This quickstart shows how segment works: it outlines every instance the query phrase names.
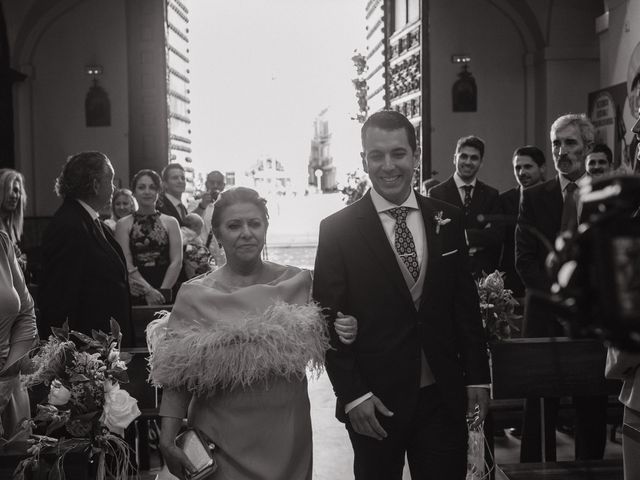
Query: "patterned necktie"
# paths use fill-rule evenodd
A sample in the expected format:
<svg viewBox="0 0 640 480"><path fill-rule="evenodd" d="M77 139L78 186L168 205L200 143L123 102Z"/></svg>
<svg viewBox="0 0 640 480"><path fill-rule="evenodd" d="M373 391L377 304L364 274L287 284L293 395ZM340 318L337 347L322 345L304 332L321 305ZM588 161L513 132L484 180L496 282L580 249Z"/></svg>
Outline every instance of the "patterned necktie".
<svg viewBox="0 0 640 480"><path fill-rule="evenodd" d="M403 261L415 281L418 278L420 271L414 239L407 225L406 220L409 209L408 207L397 207L392 209L388 210L389 214L394 218L396 222L394 227L395 247L396 251Z"/></svg>
<svg viewBox="0 0 640 480"><path fill-rule="evenodd" d="M561 230L574 229L577 225L577 205L575 199L574 193L578 188L576 183L570 181L565 188L565 196L562 213L561 222Z"/></svg>
<svg viewBox="0 0 640 480"><path fill-rule="evenodd" d="M463 206L463 210L465 215L468 215L469 213L472 198L471 194L474 187L471 185L464 185L461 187L464 191L465 195L464 194Z"/></svg>

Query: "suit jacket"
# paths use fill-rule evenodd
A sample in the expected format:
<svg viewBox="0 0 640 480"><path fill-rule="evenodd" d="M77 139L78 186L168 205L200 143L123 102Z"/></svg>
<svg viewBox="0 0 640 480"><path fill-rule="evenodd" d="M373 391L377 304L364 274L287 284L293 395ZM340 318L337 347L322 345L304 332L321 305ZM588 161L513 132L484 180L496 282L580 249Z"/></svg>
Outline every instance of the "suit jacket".
<svg viewBox="0 0 640 480"><path fill-rule="evenodd" d="M173 217L177 219L181 227L184 226L184 222L178 210L171 201L167 198L164 193L159 195L156 205L157 210L162 213Z"/></svg>
<svg viewBox="0 0 640 480"><path fill-rule="evenodd" d="M505 216L509 217L509 222L504 226L505 234L499 266L499 270L505 273L505 287L513 291L515 297L523 297L525 293L525 288L515 267L515 227L518 215L521 192L519 187L501 193L499 197L502 211Z"/></svg>
<svg viewBox="0 0 640 480"><path fill-rule="evenodd" d="M465 385L490 383L485 338L480 318L477 290L469 270L467 250L459 210L449 204L417 195L426 230L427 256L423 262L426 272L420 307L416 310L408 287L368 192L362 199L321 221L314 276L313 297L327 311L332 347L326 354L326 367L337 396L336 417L345 422L344 405L371 391L394 412L394 421L408 421L415 412L420 380L422 350L448 405L456 414L464 414L466 408ZM355 316L358 321L358 338L352 345L344 345L338 340L332 325L338 311ZM452 221L436 230L435 216L439 212Z"/></svg>
<svg viewBox="0 0 640 480"><path fill-rule="evenodd" d="M123 253L108 227L102 228L102 232L82 205L72 199L66 199L54 215L43 235L41 280L38 289L39 320L41 331L48 336L50 326L61 326L67 319L71 329L90 335L92 329L99 329L105 332L110 332L110 317L114 318L120 325L123 336L123 345L133 345L127 269Z"/></svg>
<svg viewBox="0 0 640 480"><path fill-rule="evenodd" d="M554 244L556 238L560 232L562 212L564 202L559 179L557 177L524 190L519 211L518 222L516 228L516 268L527 290L536 290L548 293L553 282L545 268L545 261ZM532 305L527 307L524 332L526 336L542 336L561 335L565 333L556 325L550 325L550 319L555 318L553 312L541 305ZM579 220L584 221L589 215L589 207L584 207ZM548 245L544 243L540 237L547 239ZM537 231L537 235L531 231L531 226Z"/></svg>
<svg viewBox="0 0 640 480"><path fill-rule="evenodd" d="M469 246L472 253L471 258L471 265L472 273L477 277L481 276L482 272L491 273L497 269L504 236L504 227L500 225L486 225L479 222L477 218L479 214L500 214L501 210L498 191L478 180L474 189L468 216L464 216L464 227L466 231ZM453 177L451 177L444 182L430 189L428 193L429 197L435 198L451 204L459 208L463 208L463 204Z"/></svg>

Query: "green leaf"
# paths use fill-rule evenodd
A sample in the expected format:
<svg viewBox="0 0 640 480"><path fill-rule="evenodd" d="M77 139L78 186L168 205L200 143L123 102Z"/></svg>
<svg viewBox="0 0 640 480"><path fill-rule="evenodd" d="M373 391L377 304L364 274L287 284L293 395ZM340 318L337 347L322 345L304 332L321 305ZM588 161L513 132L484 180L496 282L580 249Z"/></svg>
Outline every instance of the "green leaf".
<svg viewBox="0 0 640 480"><path fill-rule="evenodd" d="M83 374L76 373L72 375L69 380L72 383L77 382L81 382L90 381L90 379Z"/></svg>
<svg viewBox="0 0 640 480"><path fill-rule="evenodd" d="M121 352L123 351L119 352L119 359L122 361L126 364L130 363L131 359L132 361L133 356L131 353L127 352Z"/></svg>
<svg viewBox="0 0 640 480"><path fill-rule="evenodd" d="M55 327L51 327L52 332L55 336L56 337L61 340L66 341L69 339L69 332L68 327L66 330L64 326L64 324L62 328ZM66 321L65 324L66 326Z"/></svg>
<svg viewBox="0 0 640 480"><path fill-rule="evenodd" d="M110 319L111 335L117 340L119 340L121 336L121 329L117 321L112 317Z"/></svg>
<svg viewBox="0 0 640 480"><path fill-rule="evenodd" d="M73 330L69 333L79 339L83 342L87 344L95 343L93 339L87 335L77 331Z"/></svg>

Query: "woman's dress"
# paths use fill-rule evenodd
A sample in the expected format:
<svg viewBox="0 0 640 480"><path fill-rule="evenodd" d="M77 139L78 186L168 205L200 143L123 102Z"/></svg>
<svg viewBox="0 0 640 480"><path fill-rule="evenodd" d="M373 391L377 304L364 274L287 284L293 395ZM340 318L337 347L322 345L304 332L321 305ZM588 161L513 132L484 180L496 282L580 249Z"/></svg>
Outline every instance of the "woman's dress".
<svg viewBox="0 0 640 480"><path fill-rule="evenodd" d="M285 271L271 283L239 288L229 287L207 275L183 284L169 319L167 328L157 341L152 340L158 330L150 334L152 382L173 390L176 395L164 397L159 415L182 418L188 407L188 423L203 431L216 445L217 472L211 477L217 480L269 479L274 480L310 480L312 473L312 441L310 411L305 370L309 367L321 368L327 343L324 320L318 307L309 303L311 276L309 271L287 266Z"/></svg>
<svg viewBox="0 0 640 480"><path fill-rule="evenodd" d="M160 212L146 215L134 211L133 216L133 222L130 233L130 248L134 264L144 279L155 289L160 289L170 263L170 252L169 235L160 218Z"/></svg>
<svg viewBox="0 0 640 480"><path fill-rule="evenodd" d="M4 369L8 354L12 343L27 340L35 340L36 334L36 326L33 301L27 290L22 273L18 265L12 245L4 232L0 232L0 372ZM0 413L5 436L10 436L16 427L19 420L30 417L28 394L25 387L21 385L18 375L11 377L0 377Z"/></svg>

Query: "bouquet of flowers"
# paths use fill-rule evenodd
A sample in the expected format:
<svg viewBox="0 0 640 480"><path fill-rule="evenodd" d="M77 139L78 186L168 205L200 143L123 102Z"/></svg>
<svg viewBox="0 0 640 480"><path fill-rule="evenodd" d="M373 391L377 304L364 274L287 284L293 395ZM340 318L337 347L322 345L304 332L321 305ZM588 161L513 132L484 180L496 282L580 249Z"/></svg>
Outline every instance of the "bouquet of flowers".
<svg viewBox="0 0 640 480"><path fill-rule="evenodd" d="M34 370L21 378L27 387L43 383L50 388L46 403L37 405L37 414L33 419L22 421L23 430L33 430L29 440L28 457L20 462L14 473L14 478L24 480L26 471L39 469L47 463L41 455L51 453L56 455L48 478L65 478L62 461L68 452L86 452L96 465L96 479L104 480L105 476L119 480L124 480L128 477L129 459L129 447L122 437L125 428L140 415L136 400L120 387L120 383L128 383L127 364L131 358L130 354L119 351L121 336L119 324L111 319L111 334L93 330L91 337L76 331L70 331L67 322L60 328L52 328L53 335L42 345L33 359Z"/></svg>
<svg viewBox="0 0 640 480"><path fill-rule="evenodd" d="M504 273L497 270L490 274L483 273L482 278L476 281L480 302L480 306L483 322L487 336L490 341L507 339L511 337L513 331L519 331L514 321L521 317L514 313L518 303L513 297L511 290L505 289L503 277Z"/></svg>

